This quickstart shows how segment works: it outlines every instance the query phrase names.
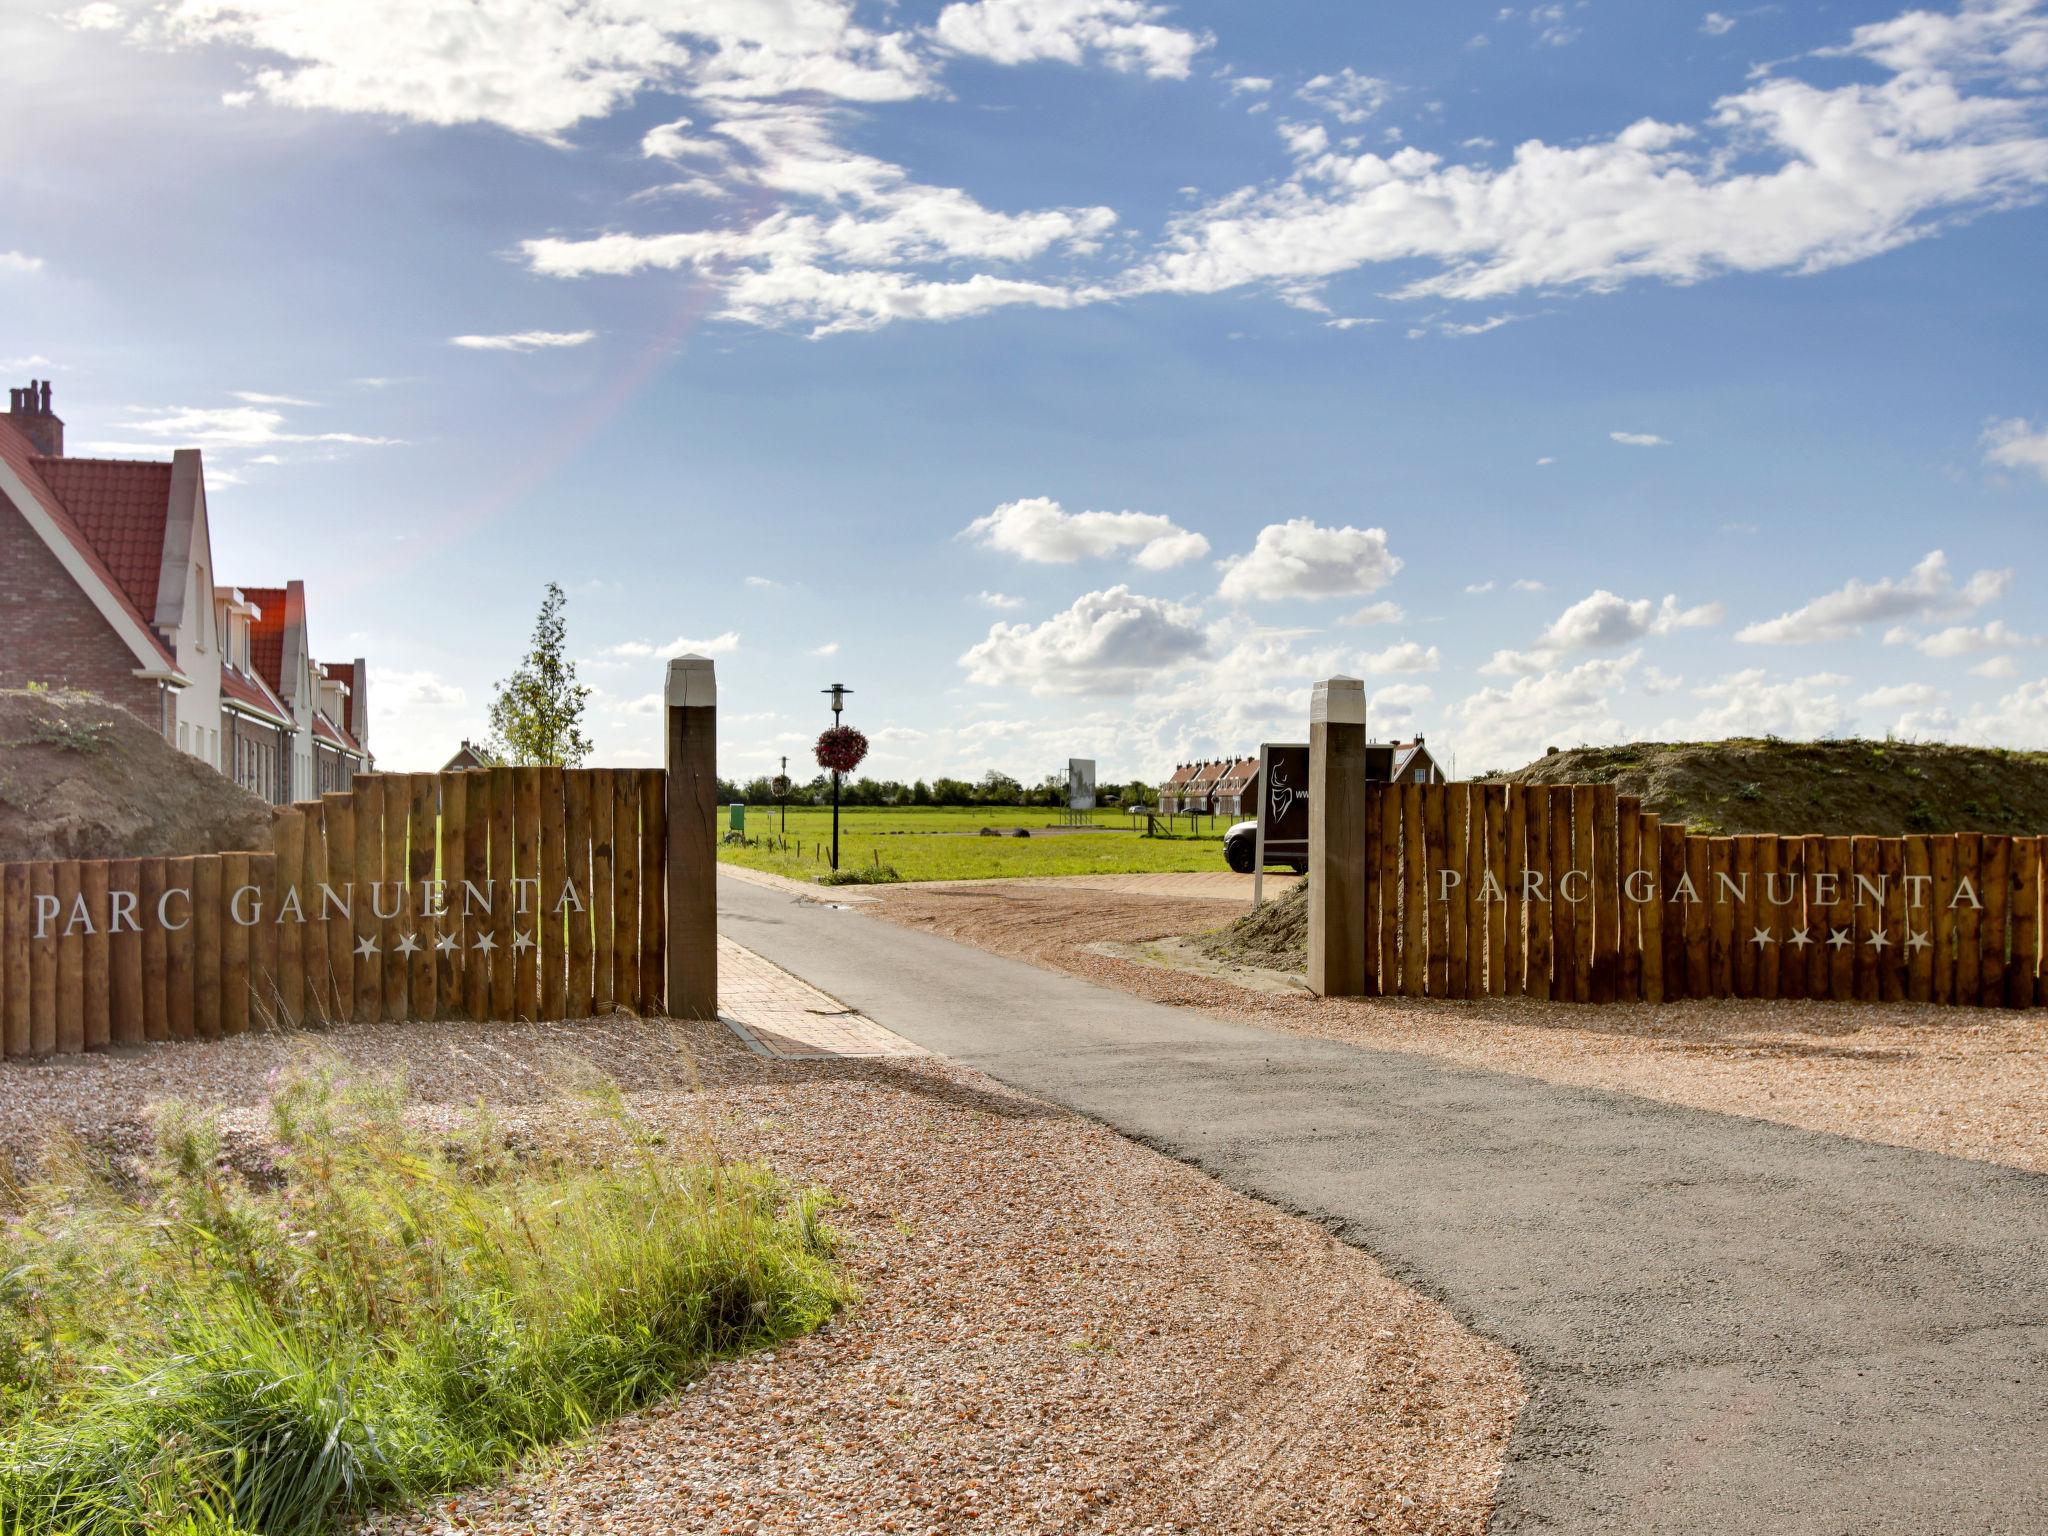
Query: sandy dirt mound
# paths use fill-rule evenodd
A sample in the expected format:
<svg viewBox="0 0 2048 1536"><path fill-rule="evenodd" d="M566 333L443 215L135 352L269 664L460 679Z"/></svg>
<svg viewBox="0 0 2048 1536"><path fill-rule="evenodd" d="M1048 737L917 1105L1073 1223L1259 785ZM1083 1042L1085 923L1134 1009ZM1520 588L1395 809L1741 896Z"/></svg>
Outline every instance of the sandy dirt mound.
<svg viewBox="0 0 2048 1536"><path fill-rule="evenodd" d="M1308 882L1303 879L1278 899L1269 901L1219 930L1201 935L1193 941L1200 950L1212 958L1229 963L1283 971L1305 971Z"/></svg>
<svg viewBox="0 0 2048 1536"><path fill-rule="evenodd" d="M1646 810L1706 834L1891 835L1969 831L2023 835L2048 833L2048 753L1930 744L1854 740L1801 743L1766 739L1733 739L1719 742L1649 743L1558 751L1500 779L1527 784L1614 783L1621 794L1641 796Z"/></svg>
<svg viewBox="0 0 2048 1536"><path fill-rule="evenodd" d="M0 863L42 859L175 856L270 847L271 811L265 803L164 740L156 730L125 710L89 693L68 691L0 690Z"/></svg>

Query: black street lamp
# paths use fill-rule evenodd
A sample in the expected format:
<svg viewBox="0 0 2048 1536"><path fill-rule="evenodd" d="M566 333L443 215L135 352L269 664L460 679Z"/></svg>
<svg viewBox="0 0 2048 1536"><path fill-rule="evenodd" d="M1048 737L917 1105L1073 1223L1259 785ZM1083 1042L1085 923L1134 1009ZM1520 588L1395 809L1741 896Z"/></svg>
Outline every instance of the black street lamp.
<svg viewBox="0 0 2048 1536"><path fill-rule="evenodd" d="M786 835L786 806L789 783L787 772L787 756L783 755L780 760L781 770L776 781L776 787L780 810L780 831Z"/></svg>
<svg viewBox="0 0 2048 1536"><path fill-rule="evenodd" d="M834 871L838 871L840 858L840 796L841 772L835 767L832 772L833 806L833 837L831 867ZM853 691L838 682L820 691L830 695L834 730L840 727L844 698Z"/></svg>

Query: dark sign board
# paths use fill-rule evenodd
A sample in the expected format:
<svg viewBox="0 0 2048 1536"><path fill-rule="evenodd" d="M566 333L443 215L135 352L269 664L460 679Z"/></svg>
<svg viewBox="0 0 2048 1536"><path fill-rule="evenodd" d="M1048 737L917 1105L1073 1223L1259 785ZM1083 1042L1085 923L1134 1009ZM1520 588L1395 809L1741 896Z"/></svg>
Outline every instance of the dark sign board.
<svg viewBox="0 0 2048 1536"><path fill-rule="evenodd" d="M1266 744L1261 747L1260 804L1260 833L1266 860L1281 861L1294 857L1307 859L1309 830L1308 778L1310 750L1306 744Z"/></svg>

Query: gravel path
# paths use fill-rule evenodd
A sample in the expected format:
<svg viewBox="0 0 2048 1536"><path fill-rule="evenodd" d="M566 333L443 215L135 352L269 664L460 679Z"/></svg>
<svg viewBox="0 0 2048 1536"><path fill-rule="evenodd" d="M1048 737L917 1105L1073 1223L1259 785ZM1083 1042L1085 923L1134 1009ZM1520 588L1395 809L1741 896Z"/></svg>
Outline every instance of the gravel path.
<svg viewBox="0 0 2048 1536"><path fill-rule="evenodd" d="M134 1145L149 1102L169 1095L222 1104L251 1124L271 1072L312 1048L363 1069L404 1069L427 1116L487 1097L507 1130L544 1132L565 1083L600 1062L646 1119L832 1189L843 1203L832 1218L863 1297L846 1317L777 1353L718 1367L669 1404L614 1423L551 1465L426 1514L378 1521L382 1531L583 1532L1480 1532L1523 1389L1509 1353L1472 1335L1351 1246L1078 1117L937 1059L786 1063L755 1056L719 1026L607 1020L553 1025L374 1026L315 1037L263 1035L0 1066L0 1150L24 1158L58 1124L97 1140Z"/></svg>
<svg viewBox="0 0 2048 1536"><path fill-rule="evenodd" d="M1107 956L1084 947L1099 940L1143 940L1219 927L1216 904L1019 883L884 892L872 911L895 921L1158 1001L1268 1027L1381 1048L1420 1052L1449 1061L1838 1134L2048 1172L2048 1009L2027 1013L1914 1006L1705 1001L1589 1008L1525 1001L1417 1003L1264 995L1221 979Z"/></svg>
<svg viewBox="0 0 2048 1536"><path fill-rule="evenodd" d="M869 916L720 882L721 929L900 1034L1190 1161L1237 1189L1318 1216L1481 1332L1512 1347L1532 1392L1514 1431L1490 1529L1628 1533L1757 1530L1785 1536L1861 1533L2048 1532L2048 1488L2041 1480L2041 1424L2048 1415L2048 1180L2026 1172L1387 1050L1236 1023L1192 1008L1168 1008Z"/></svg>

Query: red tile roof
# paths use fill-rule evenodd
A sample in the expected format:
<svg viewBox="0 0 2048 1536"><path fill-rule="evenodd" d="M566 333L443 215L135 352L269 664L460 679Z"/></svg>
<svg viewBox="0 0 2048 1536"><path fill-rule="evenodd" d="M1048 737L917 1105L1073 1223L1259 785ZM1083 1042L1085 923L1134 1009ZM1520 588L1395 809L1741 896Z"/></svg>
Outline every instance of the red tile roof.
<svg viewBox="0 0 2048 1536"><path fill-rule="evenodd" d="M239 669L223 666L221 676L223 702L238 704L258 712L288 728L292 723L289 713L261 679L242 673Z"/></svg>
<svg viewBox="0 0 2048 1536"><path fill-rule="evenodd" d="M165 669L176 672L176 658L153 628L154 600L154 576L151 580L151 605L145 613L44 478L41 466L69 461L47 459L34 453L31 443L15 425L0 416L0 456L21 479L60 532L81 555L112 596L128 612L158 654ZM168 509L168 488L166 484L165 505Z"/></svg>
<svg viewBox="0 0 2048 1536"><path fill-rule="evenodd" d="M169 509L172 464L163 462L38 457L36 467L140 613L153 618L157 610L158 585Z"/></svg>
<svg viewBox="0 0 2048 1536"><path fill-rule="evenodd" d="M354 663L321 663L322 669L326 676L340 683L348 690L344 702L344 715L341 723L353 742L356 732L356 680Z"/></svg>
<svg viewBox="0 0 2048 1536"><path fill-rule="evenodd" d="M285 621L286 588L257 588L244 586L239 589L247 600L259 607L261 615L251 626L251 659L257 673L278 693L283 692L283 637Z"/></svg>

